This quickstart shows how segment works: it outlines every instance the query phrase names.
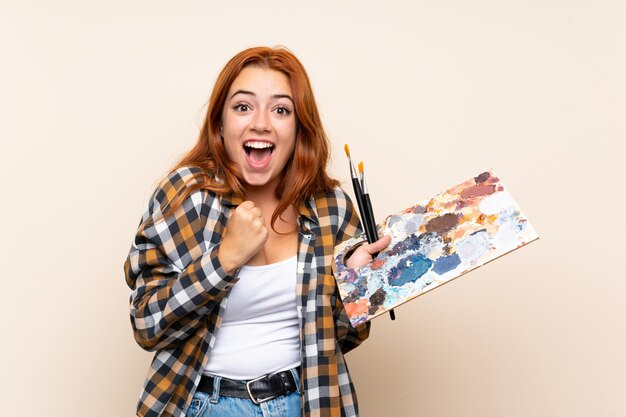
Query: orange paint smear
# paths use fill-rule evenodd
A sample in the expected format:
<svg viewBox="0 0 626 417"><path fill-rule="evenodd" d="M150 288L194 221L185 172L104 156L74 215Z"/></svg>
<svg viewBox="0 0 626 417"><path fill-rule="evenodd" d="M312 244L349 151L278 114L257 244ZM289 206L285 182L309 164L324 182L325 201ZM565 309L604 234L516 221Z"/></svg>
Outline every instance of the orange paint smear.
<svg viewBox="0 0 626 417"><path fill-rule="evenodd" d="M356 317L368 313L367 299L361 299L356 302L345 304L346 313L351 317Z"/></svg>

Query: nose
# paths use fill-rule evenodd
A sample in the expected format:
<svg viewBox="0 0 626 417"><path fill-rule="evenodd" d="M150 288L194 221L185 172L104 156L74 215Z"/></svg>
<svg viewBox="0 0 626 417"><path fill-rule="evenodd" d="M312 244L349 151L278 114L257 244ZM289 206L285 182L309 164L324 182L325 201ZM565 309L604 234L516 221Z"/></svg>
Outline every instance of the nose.
<svg viewBox="0 0 626 417"><path fill-rule="evenodd" d="M271 124L269 118L269 116L266 111L260 110L255 112L254 116L252 120L250 128L255 131L260 132L267 132L271 131Z"/></svg>

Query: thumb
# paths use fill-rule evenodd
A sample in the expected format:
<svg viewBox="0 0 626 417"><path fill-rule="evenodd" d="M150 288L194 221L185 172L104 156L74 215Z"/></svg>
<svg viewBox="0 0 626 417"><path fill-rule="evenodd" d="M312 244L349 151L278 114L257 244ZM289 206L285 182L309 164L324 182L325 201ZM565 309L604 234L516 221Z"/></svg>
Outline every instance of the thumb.
<svg viewBox="0 0 626 417"><path fill-rule="evenodd" d="M384 236L378 240L370 244L366 245L362 247L370 254L378 253L389 245L391 241L391 237L387 235Z"/></svg>

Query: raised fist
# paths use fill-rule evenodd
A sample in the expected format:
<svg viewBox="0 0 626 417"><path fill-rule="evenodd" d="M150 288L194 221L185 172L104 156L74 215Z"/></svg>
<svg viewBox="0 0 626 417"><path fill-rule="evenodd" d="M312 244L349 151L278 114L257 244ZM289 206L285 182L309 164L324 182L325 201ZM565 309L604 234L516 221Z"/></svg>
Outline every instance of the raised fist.
<svg viewBox="0 0 626 417"><path fill-rule="evenodd" d="M231 213L226 225L218 253L218 257L223 268L227 273L232 274L240 267L248 262L248 260L261 250L268 238L269 234L262 212L252 201L246 201L241 204Z"/></svg>

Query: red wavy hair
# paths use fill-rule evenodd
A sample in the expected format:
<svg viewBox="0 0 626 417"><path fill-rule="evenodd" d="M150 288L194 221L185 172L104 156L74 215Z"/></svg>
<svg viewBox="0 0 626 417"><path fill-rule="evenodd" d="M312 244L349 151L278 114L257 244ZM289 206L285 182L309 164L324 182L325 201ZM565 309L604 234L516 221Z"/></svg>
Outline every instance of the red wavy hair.
<svg viewBox="0 0 626 417"><path fill-rule="evenodd" d="M173 202L170 210L175 211L189 195L199 189L203 189L214 192L219 195L230 193L245 199L245 184L236 164L228 157L219 131L224 106L230 87L244 67L253 66L280 71L288 77L293 96L297 126L297 130L294 152L287 162L281 179L276 189L276 193L279 203L271 219L272 228L280 215L291 205L297 205L317 194L331 191L340 182L328 176L326 168L329 158L329 143L322 124L308 76L302 64L290 51L283 47L254 47L240 52L229 61L218 76L209 101L207 113L196 144L175 166L172 171L184 166L194 166L200 168L201 172L195 175Z"/></svg>

